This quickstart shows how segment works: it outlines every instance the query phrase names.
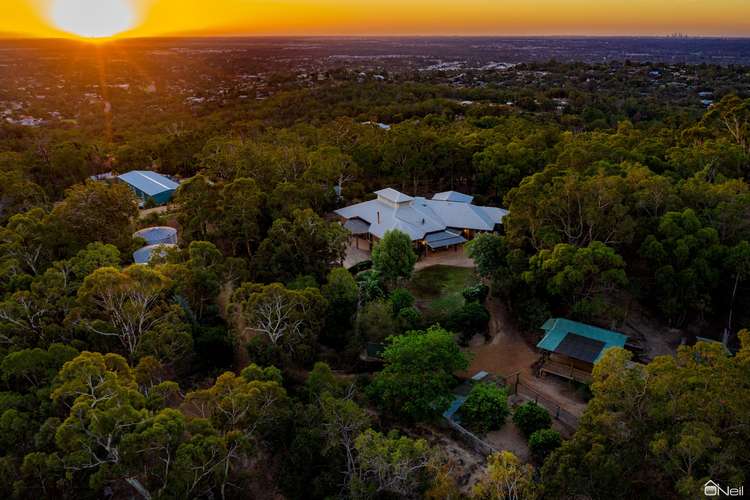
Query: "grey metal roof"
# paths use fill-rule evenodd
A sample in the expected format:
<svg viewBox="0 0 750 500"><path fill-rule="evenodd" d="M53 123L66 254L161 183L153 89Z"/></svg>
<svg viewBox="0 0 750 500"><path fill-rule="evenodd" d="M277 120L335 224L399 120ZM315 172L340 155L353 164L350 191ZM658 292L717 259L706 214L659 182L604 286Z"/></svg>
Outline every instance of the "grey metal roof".
<svg viewBox="0 0 750 500"><path fill-rule="evenodd" d="M179 184L164 176L155 172L149 171L131 171L118 176L119 179L143 192L150 197L164 192L177 190Z"/></svg>
<svg viewBox="0 0 750 500"><path fill-rule="evenodd" d="M594 363L598 358L605 346L605 342L578 335L574 333L568 333L567 335L557 347L555 352L565 355L569 357L589 363Z"/></svg>
<svg viewBox="0 0 750 500"><path fill-rule="evenodd" d="M435 194L432 199L438 201L446 201L466 203L471 203L475 197L468 195L455 191L447 191Z"/></svg>
<svg viewBox="0 0 750 500"><path fill-rule="evenodd" d="M426 199L421 197L413 198L390 188L376 192L380 198L349 206L335 211L335 213L347 219L360 219L369 224L369 233L381 239L387 230L399 230L406 233L414 240L423 239L427 234L446 230L448 227L484 231L492 231L508 212L500 208L476 206L466 202L454 202Z"/></svg>
<svg viewBox="0 0 750 500"><path fill-rule="evenodd" d="M401 203L408 202L413 200L413 198L392 188L386 188L375 192L375 194L388 200L395 203Z"/></svg>
<svg viewBox="0 0 750 500"><path fill-rule="evenodd" d="M425 236L426 244L433 250L446 247L448 246L461 244L466 242L466 240L463 236L447 231L443 231L436 233L432 233Z"/></svg>
<svg viewBox="0 0 750 500"><path fill-rule="evenodd" d="M503 217L507 214L507 210L491 207L482 207L464 202L456 202L433 200L427 200L423 198L417 198L415 203L420 203L430 208L443 222L448 227L454 227L485 231L493 231L496 225L502 223Z"/></svg>
<svg viewBox="0 0 750 500"><path fill-rule="evenodd" d="M437 242L443 240L458 237L462 234L452 231L446 230L425 235L424 240L428 243Z"/></svg>
<svg viewBox="0 0 750 500"><path fill-rule="evenodd" d="M369 231L370 224L358 218L353 218L346 221L343 226L353 234L356 235L363 234L367 234Z"/></svg>

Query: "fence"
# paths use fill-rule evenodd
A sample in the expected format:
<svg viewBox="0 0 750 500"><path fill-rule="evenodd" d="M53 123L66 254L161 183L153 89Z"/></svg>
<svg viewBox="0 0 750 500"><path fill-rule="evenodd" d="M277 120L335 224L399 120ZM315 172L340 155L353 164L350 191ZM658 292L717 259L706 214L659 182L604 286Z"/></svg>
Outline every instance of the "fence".
<svg viewBox="0 0 750 500"><path fill-rule="evenodd" d="M459 434L465 442L466 442L475 449L474 450L483 455L490 455L496 452L500 451L474 434L450 417L447 417L446 420L451 428Z"/></svg>
<svg viewBox="0 0 750 500"><path fill-rule="evenodd" d="M578 417L561 407L558 403L535 390L523 382L520 373L516 373L506 377L495 374L489 375L481 380L504 385L508 390L509 395L516 396L528 401L533 401L546 409L554 419L558 420L572 434L578 426ZM463 440L479 453L487 455L500 451L464 427L454 419L454 414L463 403L462 399L453 412L446 412L445 419L450 427L460 435Z"/></svg>
<svg viewBox="0 0 750 500"><path fill-rule="evenodd" d="M515 395L528 401L533 401L546 409L550 414L554 418L564 425L572 432L577 428L579 419L576 415L566 410L559 404L555 401L532 388L522 380L520 373L516 373L507 377L498 377L503 380L505 386L508 388L511 395Z"/></svg>

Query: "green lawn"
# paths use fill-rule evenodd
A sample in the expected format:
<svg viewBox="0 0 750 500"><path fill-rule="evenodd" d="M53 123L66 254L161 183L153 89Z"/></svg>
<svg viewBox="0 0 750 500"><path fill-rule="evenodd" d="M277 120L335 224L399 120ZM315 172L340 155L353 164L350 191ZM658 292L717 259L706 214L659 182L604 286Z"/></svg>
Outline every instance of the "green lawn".
<svg viewBox="0 0 750 500"><path fill-rule="evenodd" d="M418 307L423 311L428 318L438 319L446 316L464 305L464 299L461 293L466 288L478 282L474 269L439 265L422 269L414 273L408 287L414 296Z"/></svg>

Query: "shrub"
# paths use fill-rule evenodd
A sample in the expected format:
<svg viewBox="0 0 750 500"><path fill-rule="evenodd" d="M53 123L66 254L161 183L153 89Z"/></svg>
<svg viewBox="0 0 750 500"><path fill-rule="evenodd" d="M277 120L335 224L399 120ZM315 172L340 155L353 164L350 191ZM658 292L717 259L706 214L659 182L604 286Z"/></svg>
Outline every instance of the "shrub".
<svg viewBox="0 0 750 500"><path fill-rule="evenodd" d="M489 287L481 282L476 284L463 290L462 294L467 302L477 302L481 303L484 302L488 295L489 291Z"/></svg>
<svg viewBox="0 0 750 500"><path fill-rule="evenodd" d="M392 310L390 304L382 300L376 300L366 305L358 314L356 320L360 334L362 335L363 339L373 342L381 342L390 336L397 333L396 322L392 315Z"/></svg>
<svg viewBox="0 0 750 500"><path fill-rule="evenodd" d="M260 336L254 336L248 343L246 347L250 360L257 365L266 366L282 366L282 353L280 348L274 345L265 338ZM226 359L232 360L231 356Z"/></svg>
<svg viewBox="0 0 750 500"><path fill-rule="evenodd" d="M517 407L513 416L513 421L518 427L527 437L539 430L549 428L551 424L551 418L548 411L534 402L528 402Z"/></svg>
<svg viewBox="0 0 750 500"><path fill-rule="evenodd" d="M503 389L493 384L481 383L474 386L460 410L462 420L468 424L471 428L484 432L499 429L504 423L509 413L507 392Z"/></svg>
<svg viewBox="0 0 750 500"><path fill-rule="evenodd" d="M310 275L299 275L287 284L287 288L291 290L303 290L307 288L318 288L318 284L314 276Z"/></svg>
<svg viewBox="0 0 750 500"><path fill-rule="evenodd" d="M350 273L355 276L360 273L371 269L373 265L372 260L366 260L358 263L349 268Z"/></svg>
<svg viewBox="0 0 750 500"><path fill-rule="evenodd" d="M230 332L223 326L196 326L193 329L192 333L194 341L194 351L196 355L196 363L198 367L207 369L224 368L231 366L234 354L234 340Z"/></svg>
<svg viewBox="0 0 750 500"><path fill-rule="evenodd" d="M462 343L466 343L474 334L485 334L490 318L489 313L483 305L477 302L472 302L466 304L460 309L451 315L446 322L446 326L450 330L461 334L461 339Z"/></svg>
<svg viewBox="0 0 750 500"><path fill-rule="evenodd" d="M401 310L396 318L399 329L401 332L419 329L422 322L422 315L420 311L414 307L408 307Z"/></svg>
<svg viewBox="0 0 750 500"><path fill-rule="evenodd" d="M403 288L398 288L391 293L389 297L392 307L394 316L398 316L401 311L411 307L414 305L415 299L413 295L407 290Z"/></svg>
<svg viewBox="0 0 750 500"><path fill-rule="evenodd" d="M533 457L538 463L542 463L549 454L560 446L562 441L559 433L552 429L540 429L531 434L528 444Z"/></svg>
<svg viewBox="0 0 750 500"><path fill-rule="evenodd" d="M357 274L355 278L356 280L359 292L359 298L362 303L369 303L373 301L384 297L384 292L380 277L380 276L374 269Z"/></svg>

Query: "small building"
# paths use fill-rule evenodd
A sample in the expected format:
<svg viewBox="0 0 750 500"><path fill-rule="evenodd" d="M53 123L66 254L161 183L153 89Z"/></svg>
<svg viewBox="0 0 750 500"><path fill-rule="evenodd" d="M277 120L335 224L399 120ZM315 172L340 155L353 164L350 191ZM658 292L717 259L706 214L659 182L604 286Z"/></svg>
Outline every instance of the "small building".
<svg viewBox="0 0 750 500"><path fill-rule="evenodd" d="M379 240L390 230L397 230L408 234L419 251L427 251L459 246L479 232L492 232L498 229L508 211L500 208L474 205L472 196L454 191L450 191L436 194L430 199L409 196L392 188L387 188L375 192L375 199L346 207L335 211L343 220L344 227L350 231L358 247L360 240L365 240L369 243Z"/></svg>
<svg viewBox="0 0 750 500"><path fill-rule="evenodd" d="M172 197L179 186L179 184L165 176L151 171L131 171L118 176L118 179L130 186L138 198L142 200L144 204L150 202L156 205L163 205L169 203Z"/></svg>
<svg viewBox="0 0 750 500"><path fill-rule="evenodd" d="M142 229L134 233L133 237L145 240L146 245L171 244L177 244L177 229L167 226L156 226Z"/></svg>
<svg viewBox="0 0 750 500"><path fill-rule="evenodd" d="M536 346L543 352L543 361L539 370L541 374L548 373L572 380L584 383L590 383L593 367L607 349L614 347L624 348L629 337L620 333L562 318L549 318L541 328L547 333Z"/></svg>

